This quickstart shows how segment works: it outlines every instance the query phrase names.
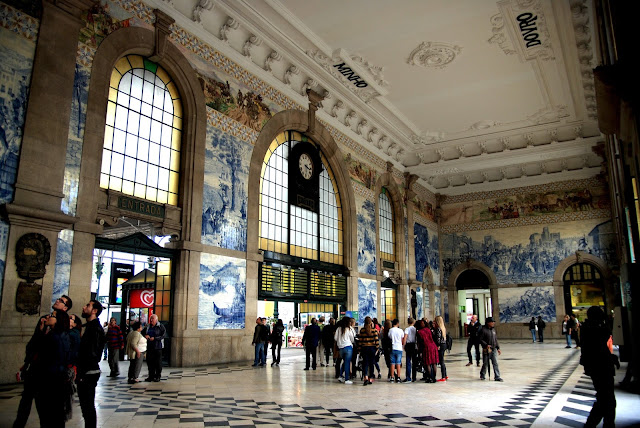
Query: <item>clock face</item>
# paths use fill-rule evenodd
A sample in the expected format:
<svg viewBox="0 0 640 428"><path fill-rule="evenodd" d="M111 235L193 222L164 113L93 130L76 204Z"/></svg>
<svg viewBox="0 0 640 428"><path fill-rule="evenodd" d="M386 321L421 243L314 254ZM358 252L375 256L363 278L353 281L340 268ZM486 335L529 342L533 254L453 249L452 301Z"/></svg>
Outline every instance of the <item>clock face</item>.
<svg viewBox="0 0 640 428"><path fill-rule="evenodd" d="M299 167L302 177L308 180L312 178L314 167L313 162L310 156L306 153L302 153L299 158Z"/></svg>

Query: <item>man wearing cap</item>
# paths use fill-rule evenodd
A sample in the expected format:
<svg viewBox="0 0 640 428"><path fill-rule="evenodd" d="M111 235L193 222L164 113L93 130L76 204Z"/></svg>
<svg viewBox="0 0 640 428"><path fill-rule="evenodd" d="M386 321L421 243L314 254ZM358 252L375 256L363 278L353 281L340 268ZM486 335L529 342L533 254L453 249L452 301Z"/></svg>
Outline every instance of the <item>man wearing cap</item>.
<svg viewBox="0 0 640 428"><path fill-rule="evenodd" d="M483 363L480 374L480 379L484 380L490 362L494 370L494 380L501 382L504 380L500 377L500 373L496 353L501 356L501 351L499 345L496 332L494 327L496 323L492 317L488 317L485 322L485 326L479 331L479 342L483 349Z"/></svg>

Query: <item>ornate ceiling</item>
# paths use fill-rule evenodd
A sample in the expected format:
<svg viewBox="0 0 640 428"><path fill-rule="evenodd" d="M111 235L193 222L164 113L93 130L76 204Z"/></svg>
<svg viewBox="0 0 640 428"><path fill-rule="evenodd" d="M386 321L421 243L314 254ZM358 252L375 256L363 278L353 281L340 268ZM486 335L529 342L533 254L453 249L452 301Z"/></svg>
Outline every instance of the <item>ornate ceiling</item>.
<svg viewBox="0 0 640 428"><path fill-rule="evenodd" d="M284 0L152 0L182 26L284 93L306 106L305 94L308 87L325 96L317 117L337 128L385 161L391 161L398 170L416 175L419 183L435 193L452 195L591 177L599 173L602 159L591 149L602 140L597 125L592 70L596 63L590 5L586 0L397 0L332 0L314 1Z"/></svg>

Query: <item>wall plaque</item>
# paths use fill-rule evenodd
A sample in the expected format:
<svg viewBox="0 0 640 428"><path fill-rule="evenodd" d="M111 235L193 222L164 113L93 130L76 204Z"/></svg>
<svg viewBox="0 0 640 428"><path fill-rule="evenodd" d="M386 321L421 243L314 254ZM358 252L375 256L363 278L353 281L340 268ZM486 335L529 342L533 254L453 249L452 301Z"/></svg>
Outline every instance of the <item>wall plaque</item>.
<svg viewBox="0 0 640 428"><path fill-rule="evenodd" d="M162 205L123 196L118 196L118 208L135 213L147 215L156 217L161 218L165 218L165 207Z"/></svg>

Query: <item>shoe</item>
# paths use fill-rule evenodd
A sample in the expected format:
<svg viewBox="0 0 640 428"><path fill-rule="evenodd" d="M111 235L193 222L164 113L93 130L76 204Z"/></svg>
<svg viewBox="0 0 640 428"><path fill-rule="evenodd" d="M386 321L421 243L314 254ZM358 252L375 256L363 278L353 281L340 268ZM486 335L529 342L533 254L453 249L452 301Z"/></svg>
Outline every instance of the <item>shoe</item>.
<svg viewBox="0 0 640 428"><path fill-rule="evenodd" d="M480 380L485 380L485 377L482 377L481 375Z"/></svg>
<svg viewBox="0 0 640 428"><path fill-rule="evenodd" d="M316 367L314 367L311 369L315 371L316 369Z"/></svg>
<svg viewBox="0 0 640 428"><path fill-rule="evenodd" d="M135 384L136 382L136 380L132 379L128 379L127 383L130 384Z"/></svg>
<svg viewBox="0 0 640 428"><path fill-rule="evenodd" d="M307 367L302 370L308 371L310 369Z"/></svg>
<svg viewBox="0 0 640 428"><path fill-rule="evenodd" d="M449 377L447 376L446 375L444 379L446 380L449 380Z"/></svg>
<svg viewBox="0 0 640 428"><path fill-rule="evenodd" d="M153 382L159 382L162 380L160 378L157 378L153 379Z"/></svg>
<svg viewBox="0 0 640 428"><path fill-rule="evenodd" d="M344 382L345 384L350 385L354 383L350 380L348 380Z"/></svg>
<svg viewBox="0 0 640 428"><path fill-rule="evenodd" d="M255 363L250 366L255 367L259 365L257 364L255 364Z"/></svg>
<svg viewBox="0 0 640 428"><path fill-rule="evenodd" d="M378 372L377 379L381 379L381 374L379 373Z"/></svg>
<svg viewBox="0 0 640 428"><path fill-rule="evenodd" d="M323 363L321 363L321 367L325 367L325 364Z"/></svg>
<svg viewBox="0 0 640 428"><path fill-rule="evenodd" d="M394 379L390 377L388 378L388 382L394 382Z"/></svg>
<svg viewBox="0 0 640 428"><path fill-rule="evenodd" d="M568 345L564 347L567 349L571 348L571 346L568 346Z"/></svg>
<svg viewBox="0 0 640 428"><path fill-rule="evenodd" d="M395 383L402 383L401 379L398 377L395 378Z"/></svg>
<svg viewBox="0 0 640 428"><path fill-rule="evenodd" d="M277 361L276 366L279 366L279 362L278 363Z"/></svg>
<svg viewBox="0 0 640 428"><path fill-rule="evenodd" d="M271 367L273 367L275 363L276 362L272 362L271 365Z"/></svg>
<svg viewBox="0 0 640 428"><path fill-rule="evenodd" d="M444 378L440 378L442 379L438 379L437 382L446 382L446 379Z"/></svg>
<svg viewBox="0 0 640 428"><path fill-rule="evenodd" d="M345 383L345 381L343 377L339 377L338 380L338 382L343 383Z"/></svg>
<svg viewBox="0 0 640 428"><path fill-rule="evenodd" d="M406 383L410 383L413 381L410 379L405 379L401 382Z"/></svg>
<svg viewBox="0 0 640 428"><path fill-rule="evenodd" d="M145 379L145 382L150 382L154 381L154 379L149 377Z"/></svg>
<svg viewBox="0 0 640 428"><path fill-rule="evenodd" d="M499 382L503 382L503 379L501 378L495 378L494 380Z"/></svg>
<svg viewBox="0 0 640 428"><path fill-rule="evenodd" d="M477 363L477 367L480 367L480 363L478 361Z"/></svg>
<svg viewBox="0 0 640 428"><path fill-rule="evenodd" d="M263 363L258 364L259 367L262 367L266 365Z"/></svg>
<svg viewBox="0 0 640 428"><path fill-rule="evenodd" d="M367 379L368 380L364 380L363 385L364 386L366 386L372 383Z"/></svg>
<svg viewBox="0 0 640 428"><path fill-rule="evenodd" d="M472 365L472 362L470 362L466 364L467 367Z"/></svg>

